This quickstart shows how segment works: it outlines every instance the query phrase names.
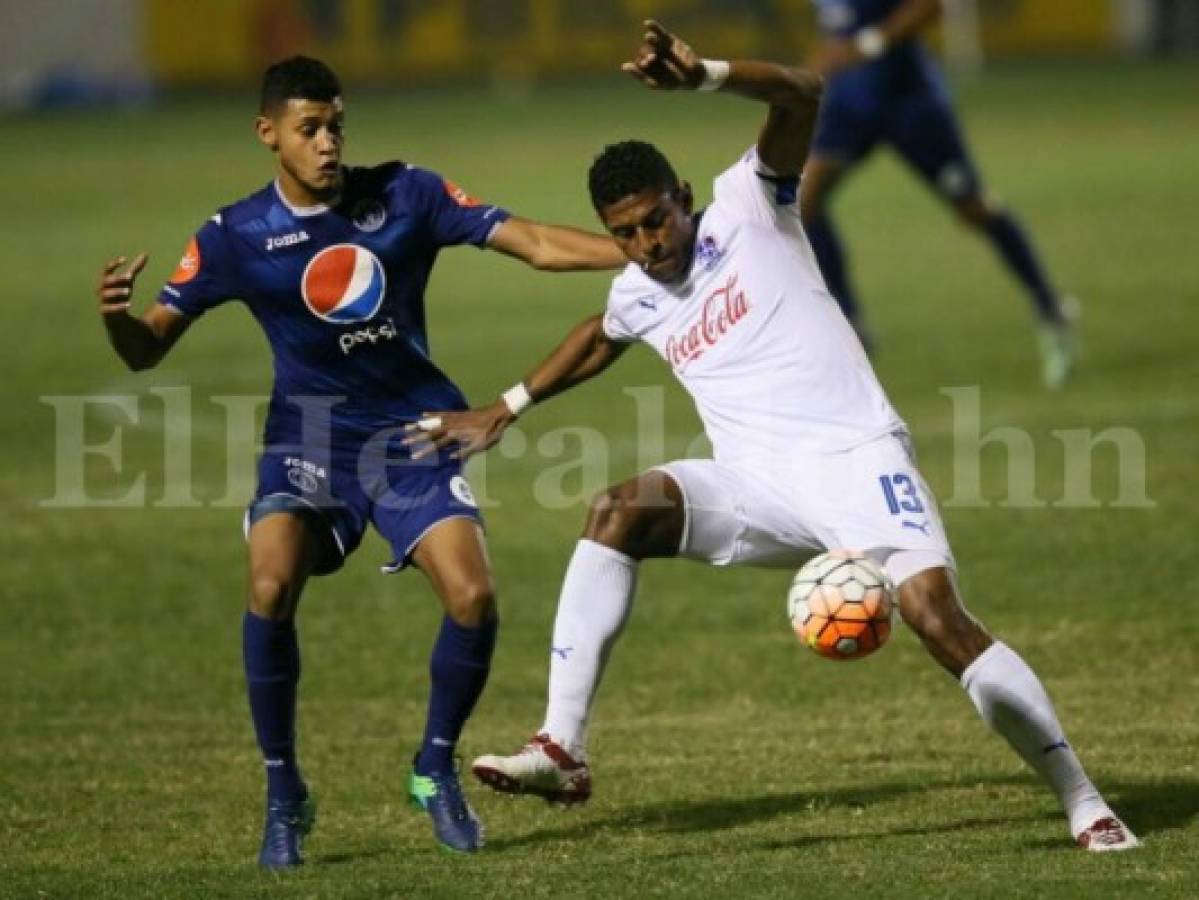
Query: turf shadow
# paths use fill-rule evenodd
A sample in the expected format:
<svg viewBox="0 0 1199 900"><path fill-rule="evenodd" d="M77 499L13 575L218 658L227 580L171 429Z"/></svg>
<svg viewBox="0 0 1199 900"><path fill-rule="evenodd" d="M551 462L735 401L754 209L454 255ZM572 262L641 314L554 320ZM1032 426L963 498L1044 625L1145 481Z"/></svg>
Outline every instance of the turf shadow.
<svg viewBox="0 0 1199 900"><path fill-rule="evenodd" d="M1100 779L1099 785L1105 796L1122 819L1140 836L1159 831L1184 827L1199 817L1199 779L1166 778L1153 780L1130 780Z"/></svg>
<svg viewBox="0 0 1199 900"><path fill-rule="evenodd" d="M626 830L637 829L679 834L720 831L799 812L841 808L860 809L898 797L968 784L984 784L994 786L1035 783L1029 776L1003 776L984 779L930 781L895 781L820 792L803 791L780 794L714 798L696 801L672 801L631 806L599 818L590 817L564 828L543 829L513 838L501 838L488 842L493 849L506 849L537 842L583 838L601 829ZM948 823L943 826L930 826L929 830L952 830L974 827L978 822ZM911 829L911 833L921 833L926 829ZM909 829L904 829L891 834L906 833ZM843 838L858 837L847 833Z"/></svg>

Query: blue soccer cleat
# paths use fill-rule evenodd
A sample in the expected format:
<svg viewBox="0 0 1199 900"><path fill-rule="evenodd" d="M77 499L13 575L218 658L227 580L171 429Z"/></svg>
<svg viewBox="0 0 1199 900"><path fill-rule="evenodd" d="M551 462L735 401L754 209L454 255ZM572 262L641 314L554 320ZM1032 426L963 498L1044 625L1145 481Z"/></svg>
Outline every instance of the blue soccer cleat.
<svg viewBox="0 0 1199 900"><path fill-rule="evenodd" d="M465 798L456 772L427 775L418 774L414 769L408 777L408 792L410 800L414 806L428 813L432 821L435 837L444 849L460 853L468 853L478 851L484 845L484 827Z"/></svg>
<svg viewBox="0 0 1199 900"><path fill-rule="evenodd" d="M312 829L316 815L316 802L310 797L300 801L290 801L274 799L268 800L262 846L258 860L260 866L267 869L282 869L298 866L303 863L302 847L303 839Z"/></svg>

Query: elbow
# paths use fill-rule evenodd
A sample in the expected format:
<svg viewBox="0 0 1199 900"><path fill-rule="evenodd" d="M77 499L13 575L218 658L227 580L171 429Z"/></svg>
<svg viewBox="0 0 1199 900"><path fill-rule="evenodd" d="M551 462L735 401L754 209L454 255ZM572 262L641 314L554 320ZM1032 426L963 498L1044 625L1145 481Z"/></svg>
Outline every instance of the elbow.
<svg viewBox="0 0 1199 900"><path fill-rule="evenodd" d="M149 370L155 368L158 363L162 358L162 354L146 354L135 356L124 356L123 359L129 371L135 373Z"/></svg>
<svg viewBox="0 0 1199 900"><path fill-rule="evenodd" d="M776 105L796 113L811 114L818 110L823 96L825 85L824 79L819 73L804 69L791 69L784 97L777 98Z"/></svg>

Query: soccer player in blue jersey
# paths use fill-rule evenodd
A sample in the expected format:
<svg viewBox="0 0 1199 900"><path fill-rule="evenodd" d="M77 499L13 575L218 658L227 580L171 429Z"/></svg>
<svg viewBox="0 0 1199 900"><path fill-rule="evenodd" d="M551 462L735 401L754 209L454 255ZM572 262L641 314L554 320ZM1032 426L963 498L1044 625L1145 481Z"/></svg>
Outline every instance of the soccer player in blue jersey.
<svg viewBox="0 0 1199 900"><path fill-rule="evenodd" d="M263 329L273 350L275 379L266 422L257 493L245 514L250 566L249 601L243 624L244 661L252 720L266 766L267 812L259 864L272 869L297 865L315 810L296 758L295 714L300 658L294 617L307 577L337 571L371 523L394 548L393 572L413 563L428 578L446 610L430 664L431 692L425 731L408 783L410 798L430 815L436 838L444 847L469 853L483 846L482 827L461 791L454 762L455 743L485 684L497 629L495 594L478 511L456 459L414 460L402 442L404 425L419 420L422 409L466 409L462 393L430 358L423 303L425 286L440 248L463 244L489 247L545 270L605 269L624 265L624 256L609 238L520 219L495 206L481 204L433 172L400 162L353 168L343 163L344 119L341 89L334 73L317 60L297 57L272 66L264 76L256 136L275 156L277 177L260 191L219 211L198 230L157 302L139 317L129 314L134 285L147 257L113 259L104 267L98 290L103 321L114 350L133 371L155 366L197 318L229 299L240 298Z"/></svg>
<svg viewBox="0 0 1199 900"><path fill-rule="evenodd" d="M1036 310L1043 379L1049 388L1059 387L1069 375L1077 351L1071 325L1073 303L1054 289L1028 237L1015 217L986 195L959 128L944 77L919 40L919 32L940 14L941 0L814 0L825 37L807 60L807 67L827 77L823 106L801 190L804 226L828 287L864 339L865 330L839 238L828 213L829 197L844 178L880 143L889 144L952 208L962 222L990 241L1004 263L1025 288Z"/></svg>

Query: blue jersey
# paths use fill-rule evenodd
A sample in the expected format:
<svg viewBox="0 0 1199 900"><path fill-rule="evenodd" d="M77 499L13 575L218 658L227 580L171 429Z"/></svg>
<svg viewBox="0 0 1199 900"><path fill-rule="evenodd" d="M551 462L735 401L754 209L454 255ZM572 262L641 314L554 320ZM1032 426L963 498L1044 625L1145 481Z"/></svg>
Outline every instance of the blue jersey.
<svg viewBox="0 0 1199 900"><path fill-rule="evenodd" d="M423 294L439 249L460 244L485 245L494 229L509 217L505 210L478 203L450 182L429 171L398 162L371 168L346 168L342 196L334 207L297 208L286 202L275 183L217 213L195 234L175 274L162 290L158 300L193 318L230 299L241 299L261 325L273 350L275 378L265 435L266 445L294 441L301 433L303 410L293 398L322 397L334 445L360 442L381 431L418 418L426 410L467 408L461 391L430 359Z"/></svg>
<svg viewBox="0 0 1199 900"><path fill-rule="evenodd" d="M856 110L863 114L874 114L895 99L923 93L948 103L948 92L938 68L917 38L891 45L882 56L838 73L830 79L825 95L825 105L842 105ZM849 38L864 27L877 26L887 19L906 0L814 0L821 29L831 37Z"/></svg>

